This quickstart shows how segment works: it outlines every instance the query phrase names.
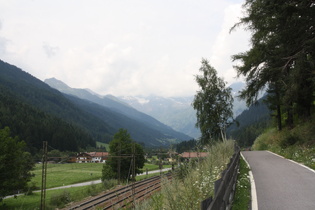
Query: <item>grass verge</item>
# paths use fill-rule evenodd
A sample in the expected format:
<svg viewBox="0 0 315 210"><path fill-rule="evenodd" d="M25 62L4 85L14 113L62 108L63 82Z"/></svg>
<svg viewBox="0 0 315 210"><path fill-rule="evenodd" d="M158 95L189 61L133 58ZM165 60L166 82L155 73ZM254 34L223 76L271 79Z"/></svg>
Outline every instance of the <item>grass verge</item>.
<svg viewBox="0 0 315 210"><path fill-rule="evenodd" d="M63 208L66 204L84 199L85 197L94 196L103 191L112 188L117 182L112 180L107 182L105 186L102 182L102 184L96 184L88 186L79 187L63 189L55 190L50 190L46 191L46 209L51 210L49 209ZM13 209L19 209L28 210L39 209L41 201L41 196L40 192L35 192L30 195L25 195L19 196L15 198L10 198L3 200L2 205L0 205L0 209L4 209L8 210Z"/></svg>
<svg viewBox="0 0 315 210"><path fill-rule="evenodd" d="M290 159L303 164L315 170L315 118L307 122L302 123L291 129L285 128L281 131L274 129L270 129L261 135L256 139L252 148L255 150L269 150L282 156L288 159Z"/></svg>
<svg viewBox="0 0 315 210"><path fill-rule="evenodd" d="M201 201L213 195L214 187L214 182L220 177L221 173L226 167L226 165L234 152L234 141L224 141L207 148L208 156L202 161L194 160L182 165L175 173L175 177L171 181L163 180L162 184L162 188L160 192L152 195L150 199L136 205L135 209L200 209Z"/></svg>
<svg viewBox="0 0 315 210"><path fill-rule="evenodd" d="M243 210L250 209L251 195L251 188L249 174L250 169L248 167L246 163L241 156L240 160L240 164L237 181L236 185L236 189L233 203L232 210Z"/></svg>

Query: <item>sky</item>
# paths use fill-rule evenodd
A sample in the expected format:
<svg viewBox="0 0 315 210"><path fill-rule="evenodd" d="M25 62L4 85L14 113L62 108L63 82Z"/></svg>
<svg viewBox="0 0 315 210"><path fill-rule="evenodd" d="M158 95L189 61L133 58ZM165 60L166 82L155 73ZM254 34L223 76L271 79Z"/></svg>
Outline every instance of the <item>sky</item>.
<svg viewBox="0 0 315 210"><path fill-rule="evenodd" d="M20 68L41 80L53 77L62 81L74 88L87 88L101 95L111 94L115 96L146 96L153 95L169 97L194 95L199 88L194 78L199 72L202 58L206 58L224 80L229 84L243 79L236 77L231 56L249 49L250 33L240 28L229 34L230 29L243 15L241 6L245 0L94 0L0 0L0 59Z"/></svg>

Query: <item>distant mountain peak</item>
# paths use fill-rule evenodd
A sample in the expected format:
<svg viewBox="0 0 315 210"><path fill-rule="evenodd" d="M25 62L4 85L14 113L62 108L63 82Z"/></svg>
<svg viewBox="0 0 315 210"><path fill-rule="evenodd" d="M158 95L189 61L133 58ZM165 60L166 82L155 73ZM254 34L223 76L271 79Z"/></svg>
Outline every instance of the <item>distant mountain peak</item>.
<svg viewBox="0 0 315 210"><path fill-rule="evenodd" d="M57 79L53 77L52 78L46 79L43 81L47 84L52 87L58 87L58 89L66 90L71 88L66 84L60 80Z"/></svg>

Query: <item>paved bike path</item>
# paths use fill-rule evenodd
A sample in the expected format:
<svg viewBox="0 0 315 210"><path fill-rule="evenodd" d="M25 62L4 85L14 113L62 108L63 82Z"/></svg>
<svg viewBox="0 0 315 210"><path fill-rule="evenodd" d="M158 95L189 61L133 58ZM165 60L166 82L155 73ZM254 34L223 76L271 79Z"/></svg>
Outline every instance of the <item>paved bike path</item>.
<svg viewBox="0 0 315 210"><path fill-rule="evenodd" d="M244 151L242 153L251 168L255 182L258 206L258 210L315 210L315 172L289 160L286 159L267 151Z"/></svg>

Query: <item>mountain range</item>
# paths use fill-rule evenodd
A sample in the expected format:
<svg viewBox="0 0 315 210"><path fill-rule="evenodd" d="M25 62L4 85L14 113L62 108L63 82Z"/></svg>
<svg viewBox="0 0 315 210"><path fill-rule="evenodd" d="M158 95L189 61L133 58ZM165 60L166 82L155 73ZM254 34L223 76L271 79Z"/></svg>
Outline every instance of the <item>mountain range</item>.
<svg viewBox="0 0 315 210"><path fill-rule="evenodd" d="M199 129L195 127L197 121L196 117L196 113L192 106L194 96L180 97L169 97L169 98L157 96L150 96L146 97L140 96L136 97L132 96L125 96L123 97L119 97L119 99L128 104L134 108L155 118L161 122L167 125L180 132L184 133L197 139L199 138L201 134ZM231 85L233 98L234 96L233 110L234 118L240 114L247 108L245 102L240 100L237 98L238 92L244 88L245 84L241 82L236 82Z"/></svg>
<svg viewBox="0 0 315 210"><path fill-rule="evenodd" d="M255 104L251 106L236 117L236 121L232 125L227 128L227 136L237 141L240 147L247 147L252 145L256 138L268 128L272 123L272 113L269 108L265 101L268 95L265 95L259 99Z"/></svg>
<svg viewBox="0 0 315 210"><path fill-rule="evenodd" d="M189 136L174 130L170 127L165 125L152 117L137 110L133 108L127 104L121 101L117 98L111 95L102 96L91 91L87 89L72 88L67 85L61 81L54 78L45 79L45 83L67 95L70 100L85 110L88 110L92 115L97 116L102 116L101 118L106 122L116 128L122 127L127 129L133 137L137 139L146 144L145 140L149 138L148 133L157 137L157 141L162 145L166 145L171 142L175 144L176 140L188 140L193 138ZM91 104L82 104L82 99L88 101L93 103Z"/></svg>
<svg viewBox="0 0 315 210"><path fill-rule="evenodd" d="M121 128L127 129L133 139L150 147L163 146L182 141L191 139L191 137L176 131L153 118L136 110L128 105L121 102L110 96L105 97L101 97L88 90L77 90L73 89L78 95L71 93L66 94L59 91L15 66L4 62L0 60L0 95L1 99L0 108L0 116L6 116L0 118L0 129L8 125L12 131L12 134L20 136L23 139L27 139L28 144L35 148L41 148L41 141L46 141L57 149L59 145L73 142L66 147L62 146L61 150L75 150L89 146L95 146L95 141L108 142L112 139L113 135ZM49 124L56 132L47 129L42 122ZM69 131L79 131L82 135L77 136ZM18 111L23 107L24 112ZM67 139L73 136L73 139Z"/></svg>

